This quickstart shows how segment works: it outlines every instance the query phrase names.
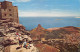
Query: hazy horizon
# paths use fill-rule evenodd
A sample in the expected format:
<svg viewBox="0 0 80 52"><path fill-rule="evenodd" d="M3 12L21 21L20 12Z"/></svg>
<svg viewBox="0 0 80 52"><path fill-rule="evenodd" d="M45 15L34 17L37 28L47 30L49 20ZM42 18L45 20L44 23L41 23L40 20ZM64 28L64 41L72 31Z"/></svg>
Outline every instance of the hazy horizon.
<svg viewBox="0 0 80 52"><path fill-rule="evenodd" d="M39 23L40 25L41 23L41 26L47 29L48 28L58 27L62 27L71 26L80 27L80 18L70 17L64 17L66 18L62 17L55 17L51 18L47 17L37 17L39 18L31 17L24 17L26 18L22 17L20 19L19 17L20 24L24 25L25 26L27 30L31 30L37 27Z"/></svg>

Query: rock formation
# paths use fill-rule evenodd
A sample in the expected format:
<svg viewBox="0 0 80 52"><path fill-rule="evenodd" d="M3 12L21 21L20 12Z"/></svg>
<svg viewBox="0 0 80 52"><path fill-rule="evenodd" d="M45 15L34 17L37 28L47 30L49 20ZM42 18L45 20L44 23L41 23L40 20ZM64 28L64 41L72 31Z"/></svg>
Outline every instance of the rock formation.
<svg viewBox="0 0 80 52"><path fill-rule="evenodd" d="M36 29L37 31L40 30L45 30L39 23L38 26Z"/></svg>
<svg viewBox="0 0 80 52"><path fill-rule="evenodd" d="M27 38L29 40L27 41L32 41L32 39L30 37L30 33L27 31L26 30L24 26L15 22L10 21L12 20L5 19L1 19L0 22L0 52L38 52L38 49L36 47L32 46L31 47L30 49L23 48L23 47L20 49L16 50L17 47L19 47L19 43L17 42L19 42L16 38L16 34L17 32L21 34L21 36L23 39ZM32 45L33 45L33 44L32 43Z"/></svg>
<svg viewBox="0 0 80 52"><path fill-rule="evenodd" d="M39 24L37 25L39 26L29 32L33 35L31 35L32 39L35 39L33 40L37 39L38 40L42 37L43 37L46 32L44 31L48 31Z"/></svg>
<svg viewBox="0 0 80 52"><path fill-rule="evenodd" d="M43 29L43 27L41 25L38 25L38 27L34 29L31 32L32 35L31 35L33 37L34 40L37 40L39 43L36 44L37 46L35 46L39 48L40 52L49 52L50 51L50 52L54 52L55 51L56 52L57 50L56 51L54 49L57 48L59 52L80 52L80 27L68 26L67 27L60 27L60 28L50 28L50 29ZM47 48L44 48L46 43L48 46L46 46ZM37 39L34 39L34 37L36 38L37 37ZM44 38L40 40L40 38ZM43 35L45 35L44 37ZM52 46L51 48L50 46ZM51 51L52 49L53 51ZM38 41L41 41L41 42ZM39 39L39 40L38 39ZM45 40L45 41L44 41ZM41 43L41 44L40 43ZM44 46L43 45L44 45ZM51 49L51 50L50 49ZM79 51L78 51L79 50Z"/></svg>

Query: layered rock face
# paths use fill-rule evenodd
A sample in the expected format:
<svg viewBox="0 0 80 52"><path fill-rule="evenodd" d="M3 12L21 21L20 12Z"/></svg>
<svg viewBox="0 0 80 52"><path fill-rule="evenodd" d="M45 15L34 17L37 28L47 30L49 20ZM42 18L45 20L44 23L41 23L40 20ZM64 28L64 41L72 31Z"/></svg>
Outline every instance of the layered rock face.
<svg viewBox="0 0 80 52"><path fill-rule="evenodd" d="M38 52L37 48L33 46L35 45L31 44L33 45L29 48L31 49L27 49L23 47L17 50L16 49L18 46L19 48L19 40L15 39L17 38L16 33L20 33L22 38L24 39L27 38L29 40L27 41L32 41L32 39L30 37L30 33L27 31L26 31L24 26L15 22L10 21L12 20L5 19L1 19L0 22L0 52Z"/></svg>

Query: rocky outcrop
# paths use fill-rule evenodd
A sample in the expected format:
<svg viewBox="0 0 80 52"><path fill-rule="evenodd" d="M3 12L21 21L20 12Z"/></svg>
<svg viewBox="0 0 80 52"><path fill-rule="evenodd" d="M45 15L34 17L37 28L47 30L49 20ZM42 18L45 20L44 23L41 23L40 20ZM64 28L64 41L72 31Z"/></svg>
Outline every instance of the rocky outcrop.
<svg viewBox="0 0 80 52"><path fill-rule="evenodd" d="M36 31L41 30L45 30L45 28L43 28L39 23L38 26L36 29Z"/></svg>
<svg viewBox="0 0 80 52"><path fill-rule="evenodd" d="M55 48L59 49L59 52L78 52L78 49L80 49L79 47L80 47L79 45L80 45L80 27L68 26L67 27L61 27L61 28L52 28L52 29L47 29L47 30L45 29L44 31L43 28L39 24L37 28L34 29L31 32L32 35L30 36L37 37L37 38L44 38L45 39L45 41L42 40L42 39L41 40L43 41L40 43L46 44L55 47ZM50 51L50 52L56 51L54 49L51 48L53 51L51 51L49 50L50 48L47 47L47 48L41 49L41 48L43 48L44 46L43 46L40 44L40 45L37 44L37 47L40 49L41 52L43 51L43 52L46 51L46 52L48 51L48 52ZM44 34L45 36L43 36ZM47 30L49 30L47 31ZM38 28L38 29L37 29ZM40 29L39 29L40 28ZM37 30L36 29L37 29ZM39 41L39 40L38 40ZM42 46L42 47L41 46ZM48 49L47 48L48 48ZM42 50L42 51L41 50ZM46 51L47 50L47 51ZM73 51L72 51L73 50Z"/></svg>
<svg viewBox="0 0 80 52"><path fill-rule="evenodd" d="M32 31L36 31L38 32L44 30L45 30L47 29L43 28L39 23L38 26L34 29L30 30Z"/></svg>
<svg viewBox="0 0 80 52"><path fill-rule="evenodd" d="M33 40L40 40L42 36L43 38L46 32L48 30L44 28L39 24L37 25L39 26L29 32L32 34L31 37Z"/></svg>
<svg viewBox="0 0 80 52"><path fill-rule="evenodd" d="M32 41L32 39L30 37L30 33L27 31L26 31L25 27L21 24L15 23L17 22L12 22L11 20L5 19L1 19L0 22L0 52L4 52L2 51L7 52L32 52L30 51L35 52L37 52L37 48L33 46L32 45L31 49L28 49L28 50L24 48L22 48L18 50L16 50L16 46L17 48L19 46L19 42L18 44L19 40L17 38L16 33L20 33L22 38L23 39L27 38L29 40L27 41ZM15 50L14 51L14 49L15 49ZM33 50L35 51L32 51Z"/></svg>
<svg viewBox="0 0 80 52"><path fill-rule="evenodd" d="M15 22L11 22L6 20L0 20L0 33L1 31L4 35L8 35L8 33L13 33L18 32L22 34L23 33L24 34L28 31L25 31L25 27L22 25Z"/></svg>
<svg viewBox="0 0 80 52"><path fill-rule="evenodd" d="M39 52L37 48L32 45L30 49L23 48L16 50L17 47L19 47L19 45L13 45L5 47L5 52Z"/></svg>

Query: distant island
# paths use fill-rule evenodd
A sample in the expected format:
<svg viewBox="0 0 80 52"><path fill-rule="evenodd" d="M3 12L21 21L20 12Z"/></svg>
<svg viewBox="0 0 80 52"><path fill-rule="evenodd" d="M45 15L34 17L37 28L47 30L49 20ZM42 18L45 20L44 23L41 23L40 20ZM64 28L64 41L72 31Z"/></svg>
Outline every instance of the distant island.
<svg viewBox="0 0 80 52"><path fill-rule="evenodd" d="M74 17L76 18L80 18L80 17Z"/></svg>

